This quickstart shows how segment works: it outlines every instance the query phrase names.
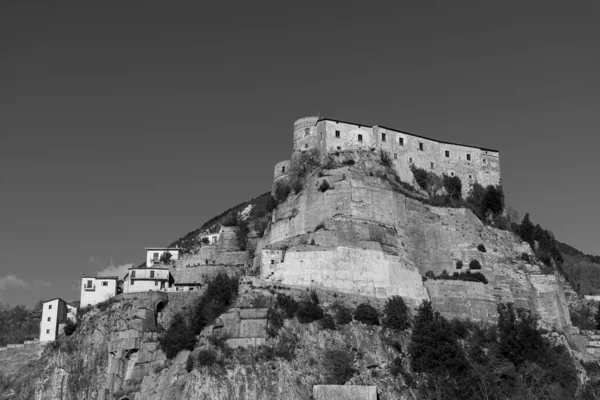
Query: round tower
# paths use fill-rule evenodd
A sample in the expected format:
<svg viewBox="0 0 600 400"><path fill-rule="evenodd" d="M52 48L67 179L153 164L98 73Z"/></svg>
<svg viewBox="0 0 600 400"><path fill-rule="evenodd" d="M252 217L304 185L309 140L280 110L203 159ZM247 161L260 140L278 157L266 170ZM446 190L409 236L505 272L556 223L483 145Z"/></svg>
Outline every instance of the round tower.
<svg viewBox="0 0 600 400"><path fill-rule="evenodd" d="M319 119L319 116L310 116L308 117L300 118L294 122L294 129L293 152L306 150L312 148L318 147L318 139L316 129L316 125Z"/></svg>
<svg viewBox="0 0 600 400"><path fill-rule="evenodd" d="M290 164L290 160L286 160L280 162L275 165L274 172L274 181L276 181L287 176L289 170Z"/></svg>

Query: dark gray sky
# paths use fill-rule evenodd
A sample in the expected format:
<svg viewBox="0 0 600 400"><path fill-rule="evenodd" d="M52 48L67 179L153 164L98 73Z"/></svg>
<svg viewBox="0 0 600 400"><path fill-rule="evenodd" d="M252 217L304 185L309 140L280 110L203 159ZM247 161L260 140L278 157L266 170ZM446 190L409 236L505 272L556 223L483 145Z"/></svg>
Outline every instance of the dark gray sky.
<svg viewBox="0 0 600 400"><path fill-rule="evenodd" d="M291 156L292 124L296 118L314 114L368 124L379 124L443 140L499 149L507 203L582 251L598 254L599 143L600 49L600 12L597 1L390 2L385 6L299 2L250 2L104 1L100 2L1 0L0 9L0 301L27 304L57 296L70 300L80 297L74 289L82 273L93 274L108 267L143 261L145 246L166 245L227 208L271 189L273 164Z"/></svg>

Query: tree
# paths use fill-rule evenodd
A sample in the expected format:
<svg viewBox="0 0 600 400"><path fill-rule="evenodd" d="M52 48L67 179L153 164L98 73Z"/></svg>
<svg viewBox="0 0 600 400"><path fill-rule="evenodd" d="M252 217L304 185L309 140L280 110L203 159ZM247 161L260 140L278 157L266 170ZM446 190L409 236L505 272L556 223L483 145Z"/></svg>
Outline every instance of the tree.
<svg viewBox="0 0 600 400"><path fill-rule="evenodd" d="M527 242L531 245L533 245L534 241L533 240L533 233L534 227L530 220L530 218L529 213L526 213L523 219L519 228L519 235L523 241Z"/></svg>
<svg viewBox="0 0 600 400"><path fill-rule="evenodd" d="M444 174L443 179L443 184L445 189L448 196L451 200L460 200L462 196L462 182L458 176L453 176L451 177Z"/></svg>
<svg viewBox="0 0 600 400"><path fill-rule="evenodd" d="M410 325L410 317L408 309L401 296L393 296L388 299L384 307L383 327L399 330L406 330Z"/></svg>
<svg viewBox="0 0 600 400"><path fill-rule="evenodd" d="M356 309L354 315L354 319L367 325L379 325L379 312L374 308L370 305L366 303L361 303Z"/></svg>
<svg viewBox="0 0 600 400"><path fill-rule="evenodd" d="M599 305L597 312L595 314L595 318L596 328L599 329L600 329L600 307Z"/></svg>

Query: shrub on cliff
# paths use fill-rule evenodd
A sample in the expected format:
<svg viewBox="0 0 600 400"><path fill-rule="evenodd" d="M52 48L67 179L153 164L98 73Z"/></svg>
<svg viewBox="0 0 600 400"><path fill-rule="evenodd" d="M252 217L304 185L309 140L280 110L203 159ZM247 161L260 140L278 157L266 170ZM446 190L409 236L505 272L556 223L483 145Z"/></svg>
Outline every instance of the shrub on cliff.
<svg viewBox="0 0 600 400"><path fill-rule="evenodd" d="M480 263L479 261L474 259L469 264L469 268L473 270L481 269L482 268Z"/></svg>
<svg viewBox="0 0 600 400"><path fill-rule="evenodd" d="M65 335L68 336L72 335L74 333L78 326L78 324L74 322L70 319L67 319L67 322L65 323L64 330L63 330Z"/></svg>
<svg viewBox="0 0 600 400"><path fill-rule="evenodd" d="M296 312L296 315L300 323L309 323L322 319L324 314L322 309L319 305L317 301L312 297L305 299L300 302Z"/></svg>
<svg viewBox="0 0 600 400"><path fill-rule="evenodd" d="M276 204L279 204L285 201L292 192L292 188L288 180L281 180L276 182L274 190L274 199Z"/></svg>
<svg viewBox="0 0 600 400"><path fill-rule="evenodd" d="M162 351L164 352L168 359L172 359L182 350L193 350L196 344L196 335L182 314L178 313L173 316L169 328L160 335L157 340Z"/></svg>
<svg viewBox="0 0 600 400"><path fill-rule="evenodd" d="M328 181L324 179L319 187L319 191L324 193L326 191L330 189L331 187Z"/></svg>
<svg viewBox="0 0 600 400"><path fill-rule="evenodd" d="M400 296L391 296L386 302L383 313L383 325L384 327L401 331L407 329L410 325L410 317L408 308Z"/></svg>
<svg viewBox="0 0 600 400"><path fill-rule="evenodd" d="M288 295L282 293L278 293L276 297L276 303L277 307L283 310L287 318L293 318L299 306L297 301L292 297Z"/></svg>
<svg viewBox="0 0 600 400"><path fill-rule="evenodd" d="M428 188L428 177L429 173L424 169L415 167L414 165L411 165L411 170L415 179L417 183L423 190L427 190Z"/></svg>
<svg viewBox="0 0 600 400"><path fill-rule="evenodd" d="M192 311L191 320L191 326L196 335L206 326L212 323L216 318L230 307L237 296L238 290L238 286L239 276L230 277L224 273L219 273L207 282L205 292L196 302Z"/></svg>
<svg viewBox="0 0 600 400"><path fill-rule="evenodd" d="M485 254L486 250L486 249L484 245L483 244L479 244L477 247L477 248L480 252L484 252Z"/></svg>
<svg viewBox="0 0 600 400"><path fill-rule="evenodd" d="M389 153L388 152L381 149L380 152L380 162L382 166L387 167L391 167L392 165L392 158L391 158Z"/></svg>
<svg viewBox="0 0 600 400"><path fill-rule="evenodd" d="M292 181L296 179L303 180L307 174L311 172L320 166L320 154L318 149L314 148L309 150L297 153L296 152L291 161L289 172L289 176Z"/></svg>
<svg viewBox="0 0 600 400"><path fill-rule="evenodd" d="M354 356L350 351L343 349L326 349L323 355L323 365L326 384L341 385L345 384L353 376L355 371L353 367Z"/></svg>
<svg viewBox="0 0 600 400"><path fill-rule="evenodd" d="M267 334L271 337L276 337L281 329L284 325L284 316L283 311L276 308L272 307L268 309L267 318Z"/></svg>
<svg viewBox="0 0 600 400"><path fill-rule="evenodd" d="M347 307L343 305L339 304L338 304L334 306L335 310L335 322L339 325L344 325L350 323L353 319L352 315L352 311Z"/></svg>
<svg viewBox="0 0 600 400"><path fill-rule="evenodd" d="M463 265L463 264L462 260L457 260L456 263L456 269L462 269Z"/></svg>
<svg viewBox="0 0 600 400"><path fill-rule="evenodd" d="M379 325L379 312L373 307L367 303L361 303L356 309L354 315L354 319L359 322L361 322L367 325Z"/></svg>
<svg viewBox="0 0 600 400"><path fill-rule="evenodd" d="M443 185L449 198L457 201L462 198L462 182L458 176L453 176L443 175Z"/></svg>
<svg viewBox="0 0 600 400"><path fill-rule="evenodd" d="M504 207L504 196L501 185L493 186L490 185L485 188L478 183L475 183L472 188L469 195L466 200L467 205L477 216L480 220L485 221L489 216L493 218L497 217L502 214Z"/></svg>

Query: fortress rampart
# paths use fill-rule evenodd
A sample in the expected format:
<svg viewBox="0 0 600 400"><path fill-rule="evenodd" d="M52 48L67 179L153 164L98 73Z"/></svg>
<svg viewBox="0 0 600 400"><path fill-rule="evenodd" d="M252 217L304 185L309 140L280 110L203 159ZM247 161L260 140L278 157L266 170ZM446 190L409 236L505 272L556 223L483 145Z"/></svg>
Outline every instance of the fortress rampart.
<svg viewBox="0 0 600 400"><path fill-rule="evenodd" d="M324 160L329 153L353 151L377 151L382 150L388 153L399 176L404 179L412 179L411 166L422 168L440 175L458 176L462 181L464 195L468 192L472 184L477 182L484 186L500 184L500 167L499 152L495 150L435 140L381 126L370 126L318 117L305 117L295 121L293 137L293 154L315 148L319 150ZM276 164L274 178L280 180L289 168L289 160Z"/></svg>

